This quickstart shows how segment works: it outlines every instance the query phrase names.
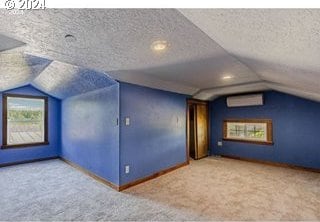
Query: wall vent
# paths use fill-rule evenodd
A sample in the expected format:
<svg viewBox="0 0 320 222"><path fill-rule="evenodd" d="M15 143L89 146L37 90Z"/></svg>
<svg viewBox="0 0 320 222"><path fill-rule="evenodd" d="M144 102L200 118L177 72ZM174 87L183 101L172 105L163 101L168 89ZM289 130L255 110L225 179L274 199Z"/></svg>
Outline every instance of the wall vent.
<svg viewBox="0 0 320 222"><path fill-rule="evenodd" d="M227 97L227 106L230 107L234 107L251 106L256 106L263 105L263 94L261 93L259 94L250 94L246 95L234 96Z"/></svg>

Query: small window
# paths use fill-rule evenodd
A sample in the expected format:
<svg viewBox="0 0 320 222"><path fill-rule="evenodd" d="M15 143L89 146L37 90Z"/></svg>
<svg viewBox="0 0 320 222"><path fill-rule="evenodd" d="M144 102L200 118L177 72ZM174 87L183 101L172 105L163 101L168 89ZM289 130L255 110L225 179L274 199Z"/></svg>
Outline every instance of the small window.
<svg viewBox="0 0 320 222"><path fill-rule="evenodd" d="M223 128L224 136L224 140L229 140L243 142L247 142L265 144L273 144L272 137L272 120L260 119L235 119L231 120L225 120L224 123Z"/></svg>
<svg viewBox="0 0 320 222"><path fill-rule="evenodd" d="M17 95L9 94L3 94L3 148L7 148L22 147L40 145L48 144L48 97L36 96Z"/></svg>

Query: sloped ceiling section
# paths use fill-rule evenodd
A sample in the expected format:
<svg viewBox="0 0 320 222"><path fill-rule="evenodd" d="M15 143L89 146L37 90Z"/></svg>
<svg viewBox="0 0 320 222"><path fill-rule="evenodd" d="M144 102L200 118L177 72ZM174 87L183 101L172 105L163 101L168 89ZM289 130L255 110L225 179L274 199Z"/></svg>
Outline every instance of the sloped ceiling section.
<svg viewBox="0 0 320 222"><path fill-rule="evenodd" d="M254 82L256 83L241 84L230 86L221 87L217 87L210 89L202 90L199 92L194 96L196 99L205 100L214 100L214 99L224 95L241 93L252 92L263 91L271 89L269 88L271 87L266 84L266 82Z"/></svg>
<svg viewBox="0 0 320 222"><path fill-rule="evenodd" d="M179 11L237 59L248 66L252 70L263 80L268 82L267 87L294 95L319 101L320 91L320 9L278 9L274 10L266 9L237 9L233 10L213 9L180 9Z"/></svg>
<svg viewBox="0 0 320 222"><path fill-rule="evenodd" d="M39 57L28 55L21 53L0 53L0 91L4 91L23 86L31 84L36 88L48 94L57 98L62 99L72 96L84 93L116 84L117 82L111 78L105 73L103 73L92 70L55 61L53 62L50 60Z"/></svg>
<svg viewBox="0 0 320 222"><path fill-rule="evenodd" d="M55 61L54 61L36 78L30 83L35 87L43 91L60 99L64 99L68 97L73 96L109 86L116 84L116 81L107 76L106 74L83 68Z"/></svg>
<svg viewBox="0 0 320 222"><path fill-rule="evenodd" d="M258 77L250 68L228 53L223 48L204 33L175 9L56 9L58 10L48 9L35 11L27 11L22 15L0 16L1 22L0 33L10 33L10 35L27 43L24 50L28 53L63 62L106 72L115 79L140 85L192 95L203 88L216 87L258 81ZM154 53L149 46L156 40L166 40L169 44L168 50L164 53ZM235 77L231 80L226 82L221 80L222 76L230 74ZM71 34L75 37L72 42L65 39L66 34Z"/></svg>
<svg viewBox="0 0 320 222"><path fill-rule="evenodd" d="M292 87L288 87L280 84L272 83L267 83L266 85L271 89L282 92L293 95L304 98L307 98L315 101L320 102L320 94L318 93L313 93L308 91L304 91L300 89L296 89Z"/></svg>
<svg viewBox="0 0 320 222"><path fill-rule="evenodd" d="M18 87L23 86L28 84L44 70L51 62L51 60L49 60L35 56L27 55L20 53L8 54L4 53L0 53L0 91L3 91Z"/></svg>
<svg viewBox="0 0 320 222"><path fill-rule="evenodd" d="M0 33L11 37L0 37L0 44L13 38L27 44L18 47L20 42L13 44L5 51L0 53L0 86L2 90L32 82L33 85L59 98L63 98L103 87L114 83L113 79L159 89L192 95L201 99L213 99L221 95L273 89L318 101L320 91L320 9L293 9L183 9L179 10L171 9L48 9L35 11L26 11L22 14L10 15L0 12ZM156 53L149 48L154 40L165 40L169 43L166 52ZM40 64L28 60L21 52L41 57L46 61L54 61L39 75L43 68ZM65 35L74 35L72 39L66 39ZM222 78L228 76L232 78Z"/></svg>
<svg viewBox="0 0 320 222"><path fill-rule="evenodd" d="M24 43L22 42L8 37L4 35L0 34L0 52L11 49L22 46L26 43Z"/></svg>

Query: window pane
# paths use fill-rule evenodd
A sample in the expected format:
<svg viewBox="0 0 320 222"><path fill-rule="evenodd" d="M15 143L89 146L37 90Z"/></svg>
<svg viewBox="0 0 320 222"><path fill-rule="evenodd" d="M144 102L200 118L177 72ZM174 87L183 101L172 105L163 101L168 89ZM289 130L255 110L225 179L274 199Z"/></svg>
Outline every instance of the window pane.
<svg viewBox="0 0 320 222"><path fill-rule="evenodd" d="M231 138L241 138L245 137L245 124L241 123L228 123L227 127L228 132L228 136Z"/></svg>
<svg viewBox="0 0 320 222"><path fill-rule="evenodd" d="M249 123L246 125L247 131L247 139L251 139L258 140L266 141L266 124L262 123Z"/></svg>
<svg viewBox="0 0 320 222"><path fill-rule="evenodd" d="M45 138L44 126L45 112L45 103L44 99L19 98L13 97L7 97L7 145L26 144L44 142Z"/></svg>
<svg viewBox="0 0 320 222"><path fill-rule="evenodd" d="M225 139L231 139L242 140L255 141L268 142L267 139L267 123L265 122L256 122L258 123L252 122L227 122L226 125L226 132Z"/></svg>

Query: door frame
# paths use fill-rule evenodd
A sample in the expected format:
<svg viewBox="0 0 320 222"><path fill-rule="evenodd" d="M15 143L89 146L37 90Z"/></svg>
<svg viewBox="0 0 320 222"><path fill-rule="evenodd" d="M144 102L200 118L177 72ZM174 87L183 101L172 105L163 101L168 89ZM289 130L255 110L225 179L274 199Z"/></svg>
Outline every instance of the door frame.
<svg viewBox="0 0 320 222"><path fill-rule="evenodd" d="M211 123L210 115L209 110L210 112L209 105L210 105L209 101L199 100L200 99L187 98L186 103L186 136L186 157L188 164L190 161L190 146L189 142L190 132L189 134L190 129L189 124L190 124L189 117L190 116L189 109L190 105L195 104L199 104L206 105L207 107L207 129L208 147L208 152L210 149L210 121Z"/></svg>

